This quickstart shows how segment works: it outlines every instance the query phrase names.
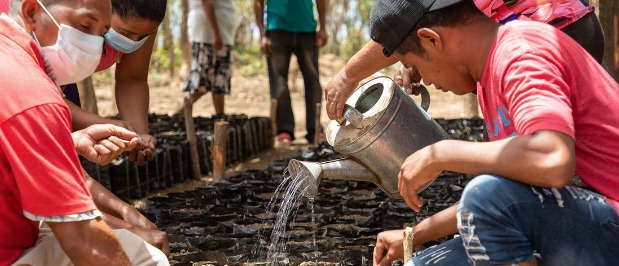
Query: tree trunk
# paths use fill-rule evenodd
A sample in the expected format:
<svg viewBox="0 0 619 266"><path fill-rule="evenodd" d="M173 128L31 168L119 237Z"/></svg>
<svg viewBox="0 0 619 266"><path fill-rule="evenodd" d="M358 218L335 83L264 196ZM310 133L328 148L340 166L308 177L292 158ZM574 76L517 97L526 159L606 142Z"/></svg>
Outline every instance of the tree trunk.
<svg viewBox="0 0 619 266"><path fill-rule="evenodd" d="M169 4L168 7L168 11L164 19L165 41L165 45L168 52L169 64L169 69L170 77L174 77L175 70L174 67L175 56L174 53L174 41L170 23L170 17L171 4Z"/></svg>
<svg viewBox="0 0 619 266"><path fill-rule="evenodd" d="M188 0L181 0L182 8L181 32L179 44L182 50L183 58L183 64L191 64L191 48L188 37L188 15L189 11Z"/></svg>
<svg viewBox="0 0 619 266"><path fill-rule="evenodd" d="M332 38L331 53L335 54L339 56L340 54L340 41L337 36L344 22L344 19L348 10L349 5L341 0L335 0L332 7L332 10L336 10L337 6L341 6L341 11L336 15L337 19L331 20L332 24L331 37Z"/></svg>
<svg viewBox="0 0 619 266"><path fill-rule="evenodd" d="M98 114L97 102L93 84L92 78L91 76L77 83L79 93L80 97L80 101L83 109L89 112L94 114Z"/></svg>
<svg viewBox="0 0 619 266"><path fill-rule="evenodd" d="M605 49L603 65L609 74L617 81L619 80L619 17L618 19L619 11L619 4L614 0L599 0L599 18L604 30L605 40Z"/></svg>

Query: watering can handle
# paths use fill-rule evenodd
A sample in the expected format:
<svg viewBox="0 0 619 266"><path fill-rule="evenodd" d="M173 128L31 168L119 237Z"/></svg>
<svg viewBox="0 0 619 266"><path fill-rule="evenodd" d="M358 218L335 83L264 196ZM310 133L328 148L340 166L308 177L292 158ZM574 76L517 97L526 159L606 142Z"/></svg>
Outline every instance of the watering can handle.
<svg viewBox="0 0 619 266"><path fill-rule="evenodd" d="M345 123L347 121L349 121L351 125L358 129L363 127L363 114L353 107L347 104L346 104L344 108L343 114L343 118L337 120L337 122L341 125Z"/></svg>
<svg viewBox="0 0 619 266"><path fill-rule="evenodd" d="M421 104L420 106L426 111L428 111L430 104L430 95L426 87L422 85L420 85L419 89L422 100Z"/></svg>

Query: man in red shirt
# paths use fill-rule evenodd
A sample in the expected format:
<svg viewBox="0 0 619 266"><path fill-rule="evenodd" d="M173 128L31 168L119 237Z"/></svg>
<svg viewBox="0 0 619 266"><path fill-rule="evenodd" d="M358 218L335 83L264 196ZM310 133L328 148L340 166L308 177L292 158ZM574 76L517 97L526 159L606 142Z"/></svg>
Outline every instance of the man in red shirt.
<svg viewBox="0 0 619 266"><path fill-rule="evenodd" d="M480 84L477 95L487 125L486 129L491 141L479 143L454 140L446 140L426 147L408 157L401 167L399 189L406 203L417 212L423 204L416 194L417 188L435 178L444 170L479 175L466 186L459 203L423 221L414 227L415 248L428 241L456 233L462 236L425 251L412 262L416 265L514 265L612 265L619 261L619 177L616 172L619 161L619 116L619 86L581 46L563 32L543 23L515 21L502 26L483 15L470 0L378 0L371 11L371 39L382 45L385 56L393 55L406 67L416 66L425 82L458 95L470 93ZM390 233L379 234L374 255L374 263L389 266L390 261L402 254L401 231L399 238Z"/></svg>
<svg viewBox="0 0 619 266"><path fill-rule="evenodd" d="M69 55L76 50L67 49L84 38L100 36L109 28L111 10L110 1L92 0L64 1L57 0L24 0L20 7L19 16L13 19L0 14L0 78L3 82L0 115L0 211L3 215L0 225L0 264L63 265L70 263L81 265L128 265L135 264L168 265L165 255L135 235L122 230L114 232L103 222L85 183L75 149L86 143L96 144L97 139L85 140L87 132L78 132L72 139L70 112L63 100L59 89L53 81L52 65L45 59L54 56L51 52L42 55L40 49L54 44ZM39 237L39 225L45 221L52 233ZM59 31L51 20L52 13L62 26ZM78 57L77 63L83 63L83 57ZM44 10L45 5L50 11Z"/></svg>

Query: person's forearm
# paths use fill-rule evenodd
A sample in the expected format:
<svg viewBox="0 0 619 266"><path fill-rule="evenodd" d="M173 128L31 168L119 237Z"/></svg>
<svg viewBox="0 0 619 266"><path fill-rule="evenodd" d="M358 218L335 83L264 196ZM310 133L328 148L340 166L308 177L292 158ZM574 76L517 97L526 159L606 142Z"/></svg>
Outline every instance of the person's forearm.
<svg viewBox="0 0 619 266"><path fill-rule="evenodd" d="M89 190L98 209L103 212L115 217L119 219L124 219L125 213L130 211L134 208L121 200L108 190L95 180L93 179L84 171L86 185Z"/></svg>
<svg viewBox="0 0 619 266"><path fill-rule="evenodd" d="M264 0L254 0L254 12L256 20L256 24L262 37L265 34L264 17Z"/></svg>
<svg viewBox="0 0 619 266"><path fill-rule="evenodd" d="M126 221L115 216L102 212L102 216L101 217L104 222L112 229L132 229L135 227Z"/></svg>
<svg viewBox="0 0 619 266"><path fill-rule="evenodd" d="M149 134L148 123L149 93L149 87L146 79L129 79L127 80L117 80L116 89L115 91L116 97L115 97L119 112L123 121L128 121L138 135Z"/></svg>
<svg viewBox="0 0 619 266"><path fill-rule="evenodd" d="M77 222L63 222L59 223L47 222L63 250L74 265L131 265L131 264L118 239L106 223L99 218L96 219Z"/></svg>
<svg viewBox="0 0 619 266"><path fill-rule="evenodd" d="M439 169L470 174L491 174L496 175L535 186L556 188L565 186L572 178L575 166L573 140L567 135L553 131L539 131L532 135L517 136L497 141L487 142L470 142L454 140L447 140L436 143L436 154L439 158L437 162Z"/></svg>
<svg viewBox="0 0 619 266"><path fill-rule="evenodd" d="M319 16L319 24L320 30L326 30L326 4L327 0L316 0L316 3Z"/></svg>
<svg viewBox="0 0 619 266"><path fill-rule="evenodd" d="M416 248L429 241L435 240L458 232L456 216L458 201L455 204L448 208L425 219L417 225L413 227L414 246Z"/></svg>
<svg viewBox="0 0 619 266"><path fill-rule="evenodd" d="M109 123L109 120L98 115L86 111L81 108L73 103L65 99L65 101L69 107L71 113L72 119L72 123L73 131L80 130L92 125L97 124L104 124Z"/></svg>
<svg viewBox="0 0 619 266"><path fill-rule="evenodd" d="M371 40L348 61L342 71L348 79L357 83L386 67L390 66L397 62L395 56L386 57L383 53L383 46Z"/></svg>
<svg viewBox="0 0 619 266"><path fill-rule="evenodd" d="M218 23L216 17L214 5L214 0L202 0L203 6L204 11L215 35L217 39L220 39L220 33Z"/></svg>

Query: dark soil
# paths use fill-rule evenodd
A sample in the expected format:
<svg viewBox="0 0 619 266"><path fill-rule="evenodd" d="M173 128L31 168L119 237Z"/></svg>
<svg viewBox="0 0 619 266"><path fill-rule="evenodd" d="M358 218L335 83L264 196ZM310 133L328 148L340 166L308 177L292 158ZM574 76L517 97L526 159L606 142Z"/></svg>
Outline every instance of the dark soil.
<svg viewBox="0 0 619 266"><path fill-rule="evenodd" d="M162 197L149 198L142 212L168 234L172 253L170 262L174 265L266 265L266 250L278 207L274 207L272 213L265 211L271 197L282 178L289 159L276 160L264 170L254 170L241 173L215 184L189 191L171 193ZM314 211L315 224L311 223L311 210L307 199L302 200L295 217L291 217L287 229L288 234L286 254L282 254L275 265L321 265L370 265L376 234L384 230L401 229L408 225L415 224L427 217L455 203L459 198L463 189L472 177L462 174L445 172L427 189L421 195L426 203L419 214L410 210L403 201L390 199L372 183L335 180L324 180L319 189L319 193L315 200ZM475 141L483 141L483 119L442 120L438 121L453 138ZM294 158L303 160L322 161L340 157L328 146L322 146L317 149L299 151ZM426 243L431 246L447 239ZM312 236L315 232L316 244L314 246Z"/></svg>

